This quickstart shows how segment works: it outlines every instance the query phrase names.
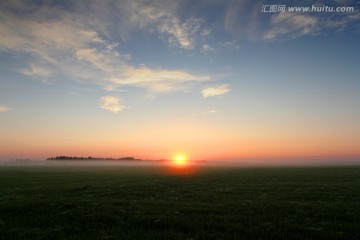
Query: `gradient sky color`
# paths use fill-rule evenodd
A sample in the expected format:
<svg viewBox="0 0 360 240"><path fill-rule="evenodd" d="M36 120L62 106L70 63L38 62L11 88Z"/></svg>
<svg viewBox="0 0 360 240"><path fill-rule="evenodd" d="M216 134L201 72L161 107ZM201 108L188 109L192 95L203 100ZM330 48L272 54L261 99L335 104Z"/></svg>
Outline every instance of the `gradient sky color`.
<svg viewBox="0 0 360 240"><path fill-rule="evenodd" d="M260 161L274 160L285 161L309 160L314 161L343 161L360 159L360 6L359 1L316 1L318 5L354 7L354 11L345 13L261 12L263 5L284 4L288 6L312 6L315 1L253 1L249 0L141 1L128 0L110 1L36 1L6 0L0 3L0 159L21 158L44 158L57 155L115 157L132 156L145 159L169 158L177 153L184 153L189 159L218 160Z"/></svg>

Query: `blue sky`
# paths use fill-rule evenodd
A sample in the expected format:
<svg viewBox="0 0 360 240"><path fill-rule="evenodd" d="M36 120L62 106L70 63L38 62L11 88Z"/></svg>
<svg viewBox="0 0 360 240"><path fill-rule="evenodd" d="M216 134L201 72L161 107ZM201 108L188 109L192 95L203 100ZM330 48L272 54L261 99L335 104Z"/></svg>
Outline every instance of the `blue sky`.
<svg viewBox="0 0 360 240"><path fill-rule="evenodd" d="M89 152L96 155L135 155L146 158L166 158L175 151L187 152L195 158L211 158L234 159L252 157L343 157L356 158L360 156L360 71L358 66L360 61L360 19L359 4L355 1L317 1L316 6L354 7L354 11L329 13L284 12L266 13L260 11L264 5L313 6L315 1L199 1L16 1L0 2L0 128L1 158L30 156L38 158L59 154L80 155ZM212 154L207 150L214 146L221 148Z"/></svg>

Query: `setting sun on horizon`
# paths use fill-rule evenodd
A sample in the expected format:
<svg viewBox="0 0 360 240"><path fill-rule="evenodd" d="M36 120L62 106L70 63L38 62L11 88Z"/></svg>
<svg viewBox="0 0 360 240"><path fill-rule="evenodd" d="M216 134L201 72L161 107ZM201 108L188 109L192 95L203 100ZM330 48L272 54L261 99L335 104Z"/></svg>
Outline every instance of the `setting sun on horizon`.
<svg viewBox="0 0 360 240"><path fill-rule="evenodd" d="M188 161L189 161L187 156L181 153L177 153L179 154L175 154L173 158L172 157L172 161L173 165L178 166L184 166L188 165Z"/></svg>

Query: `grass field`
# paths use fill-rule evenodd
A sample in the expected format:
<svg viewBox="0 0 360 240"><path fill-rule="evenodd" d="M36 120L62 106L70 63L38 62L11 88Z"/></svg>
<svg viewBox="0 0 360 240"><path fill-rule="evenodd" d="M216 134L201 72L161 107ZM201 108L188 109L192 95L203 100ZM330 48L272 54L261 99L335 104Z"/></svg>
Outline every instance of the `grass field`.
<svg viewBox="0 0 360 240"><path fill-rule="evenodd" d="M203 166L193 169L170 170L164 167L152 166L3 166L0 169L0 239L360 239L360 167L288 167L260 168Z"/></svg>

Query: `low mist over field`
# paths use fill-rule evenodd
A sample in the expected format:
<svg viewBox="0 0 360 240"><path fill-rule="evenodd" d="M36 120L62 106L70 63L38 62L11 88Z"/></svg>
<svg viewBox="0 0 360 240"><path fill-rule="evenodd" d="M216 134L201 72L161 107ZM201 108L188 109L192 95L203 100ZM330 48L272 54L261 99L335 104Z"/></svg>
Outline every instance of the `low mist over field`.
<svg viewBox="0 0 360 240"><path fill-rule="evenodd" d="M226 161L222 160L204 161L206 160L191 161L187 161L186 164L180 165L180 167L193 167L195 166L199 168L212 166L213 167L219 166L226 167L272 167L298 167L305 166L303 167L320 166L360 166L358 159L348 160L350 159L342 160L327 160L319 161L298 159L290 162L285 160L281 161L277 160L278 159L272 160L267 159L262 161L242 160L230 160ZM0 160L0 166L71 166L139 166L162 167L177 167L178 165L175 160L167 159L169 160L134 160L136 161L128 160L45 160L23 159L13 159L9 160Z"/></svg>

